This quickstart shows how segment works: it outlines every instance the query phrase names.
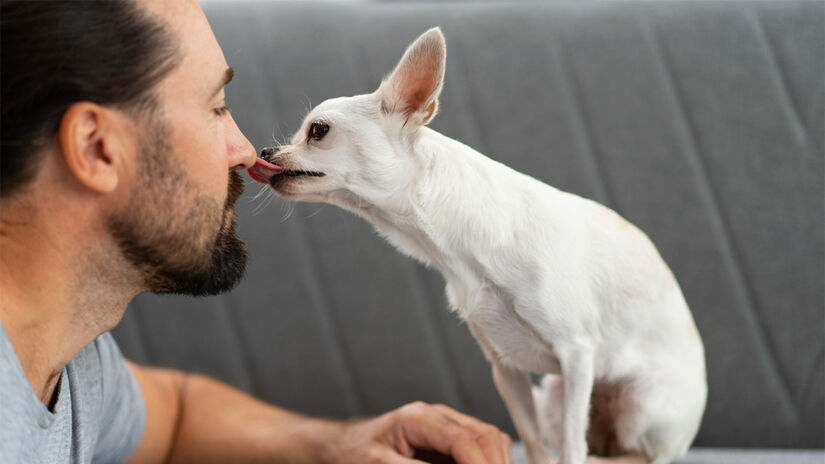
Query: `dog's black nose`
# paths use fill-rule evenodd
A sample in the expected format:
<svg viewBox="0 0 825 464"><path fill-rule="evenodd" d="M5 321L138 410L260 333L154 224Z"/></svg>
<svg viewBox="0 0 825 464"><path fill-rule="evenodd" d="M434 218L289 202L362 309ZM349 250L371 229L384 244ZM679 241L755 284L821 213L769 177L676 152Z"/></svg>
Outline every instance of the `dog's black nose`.
<svg viewBox="0 0 825 464"><path fill-rule="evenodd" d="M260 157L266 160L269 160L273 156L279 151L279 147L267 147L261 150Z"/></svg>

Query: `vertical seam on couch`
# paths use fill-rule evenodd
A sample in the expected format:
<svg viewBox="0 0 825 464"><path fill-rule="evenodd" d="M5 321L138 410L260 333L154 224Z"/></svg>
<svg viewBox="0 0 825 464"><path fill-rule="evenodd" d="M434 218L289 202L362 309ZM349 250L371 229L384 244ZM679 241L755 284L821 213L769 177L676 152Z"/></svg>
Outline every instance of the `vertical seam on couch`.
<svg viewBox="0 0 825 464"><path fill-rule="evenodd" d="M565 113L571 115L569 119L581 153L584 155L585 165L592 178L596 200L613 209L618 208L614 192L609 182L609 177L603 167L603 163L598 153L599 149L586 111L582 91L582 84L576 75L569 57L567 49L561 34L550 41L549 50L551 63L556 63L558 71L557 85L561 87L561 93L565 106Z"/></svg>
<svg viewBox="0 0 825 464"><path fill-rule="evenodd" d="M825 106L825 81L821 81L817 91L813 94L814 96L809 108L807 111L807 119L811 125L818 123L814 118L815 118L819 110ZM812 145L814 148L814 156L821 156L821 152L824 148L820 144L820 139L816 137L812 137ZM818 131L822 129L822 126L817 126Z"/></svg>
<svg viewBox="0 0 825 464"><path fill-rule="evenodd" d="M806 147L810 147L810 137L802 120L798 109L791 95L789 80L779 63L777 54L775 53L776 47L772 45L771 40L764 27L757 11L749 10L746 14L755 30L757 41L768 63L768 74L772 83L775 88L781 102L780 106L782 107L785 113L785 117L789 120L796 136Z"/></svg>
<svg viewBox="0 0 825 464"><path fill-rule="evenodd" d="M353 376L355 373L351 356L342 336L339 322L333 314L332 306L329 301L321 272L315 264L318 260L312 248L308 243L309 239L306 231L299 230L307 228L301 220L300 225L298 221L292 221L295 229L299 229L296 236L300 249L300 255L306 257L306 265L301 266L304 279L308 286L312 305L318 311L319 321L329 353L347 396L347 408L351 415L364 415L364 401L357 382Z"/></svg>
<svg viewBox="0 0 825 464"><path fill-rule="evenodd" d="M293 230L296 241L301 250L300 255L308 258L298 266L301 270L304 281L308 287L310 298L310 306L315 313L319 326L324 338L323 343L326 349L326 353L345 396L346 408L350 416L363 415L363 402L358 392L358 387L352 375L352 363L348 359L347 351L331 314L328 303L323 296L322 286L320 286L313 270L314 264L311 258L313 248L307 245L307 234L302 221L294 220L288 223L288 227ZM268 63L269 61L255 61L256 65L251 69L249 75L256 88L273 88L264 84L260 63ZM271 121L277 120L270 107L262 99L258 99L259 112L266 118ZM271 98L277 100L277 95L271 93Z"/></svg>
<svg viewBox="0 0 825 464"><path fill-rule="evenodd" d="M232 294L227 294L219 298L220 312L228 322L227 327L228 337L231 344L235 346L236 351L235 355L238 359L243 382L250 392L256 396L260 396L261 391L259 379L254 371L254 363L251 357L250 351L244 342L243 331L240 325L239 317L236 313L237 309L233 310L232 308L237 306L228 304L233 300Z"/></svg>
<svg viewBox="0 0 825 464"><path fill-rule="evenodd" d="M437 367L443 374L439 376L441 387L451 403L455 404L458 409L466 410L466 404L460 392L453 361L447 349L444 335L434 311L439 308L433 309L430 303L429 293L418 271L418 264L410 261L404 264L404 274L415 297L413 305L419 315L423 320L422 327L429 333L434 345L429 348L433 355Z"/></svg>
<svg viewBox="0 0 825 464"><path fill-rule="evenodd" d="M370 85L373 81L373 77L370 71L370 60L365 55L365 49L359 41L355 40L351 44L350 48L355 59L351 61L359 63L355 67L356 78L359 82L358 89L364 88L364 94L369 92ZM379 82L373 90L377 90ZM341 35L345 36L348 34L343 34ZM359 85L363 82L363 86Z"/></svg>
<svg viewBox="0 0 825 464"><path fill-rule="evenodd" d="M813 96L810 106L807 111L806 119L811 122L814 117L817 110L825 104L825 80L819 82L820 83L816 91L812 94ZM825 69L823 69L823 74L825 74Z"/></svg>
<svg viewBox="0 0 825 464"><path fill-rule="evenodd" d="M751 325L750 329L756 336L757 352L771 372L767 381L775 381L779 396L785 411L790 413L789 422L795 422L797 414L788 383L779 366L779 361L768 341L766 333L756 312L753 291L747 282L740 256L733 242L722 206L719 201L701 154L699 138L696 129L689 119L687 107L672 70L668 55L658 32L649 20L643 20L647 41L650 45L653 61L667 100L671 102L677 134L683 142L681 151L692 168L699 184L698 191L710 213L711 225L720 239L718 242L721 254L734 283L734 290L745 307L744 320Z"/></svg>
<svg viewBox="0 0 825 464"><path fill-rule="evenodd" d="M809 373L802 384L799 396L797 399L797 404L804 404L814 389L814 385L813 384L816 379L817 370L825 369L825 365L823 363L825 360L825 346L821 346L818 354L815 358L811 369L808 370Z"/></svg>
<svg viewBox="0 0 825 464"><path fill-rule="evenodd" d="M471 77L472 75L468 61L468 53L461 53L466 49L457 36L453 41L452 49L458 48L459 52L453 52L460 58L466 91L464 91L462 96L467 103L470 110L464 114L470 116L466 119L472 121L468 128L473 132L468 136L471 140L474 136L477 140L477 143L468 143L468 145L476 145L476 150L482 153L486 153L490 145L484 132L481 128L482 126L479 119L480 109L474 97L478 92L474 90L474 84Z"/></svg>
<svg viewBox="0 0 825 464"><path fill-rule="evenodd" d="M140 301L134 300L131 306L133 324L130 324L134 333L135 344L134 344L141 357L141 361L145 363L152 364L152 358L150 355L150 350L148 344L144 342L144 338L148 333L145 326L140 309Z"/></svg>

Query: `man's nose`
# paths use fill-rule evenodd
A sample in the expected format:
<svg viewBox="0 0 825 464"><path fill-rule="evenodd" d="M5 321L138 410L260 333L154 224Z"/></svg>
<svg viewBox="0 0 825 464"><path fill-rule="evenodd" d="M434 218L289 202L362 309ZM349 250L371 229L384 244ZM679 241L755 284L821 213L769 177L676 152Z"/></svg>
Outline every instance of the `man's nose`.
<svg viewBox="0 0 825 464"><path fill-rule="evenodd" d="M229 130L227 142L229 170L239 170L251 168L255 163L256 155L256 150L249 141L243 134L232 120Z"/></svg>
<svg viewBox="0 0 825 464"><path fill-rule="evenodd" d="M265 147L267 148L263 148L260 154L260 157L268 161L270 161L272 157L278 153L279 149L279 147Z"/></svg>

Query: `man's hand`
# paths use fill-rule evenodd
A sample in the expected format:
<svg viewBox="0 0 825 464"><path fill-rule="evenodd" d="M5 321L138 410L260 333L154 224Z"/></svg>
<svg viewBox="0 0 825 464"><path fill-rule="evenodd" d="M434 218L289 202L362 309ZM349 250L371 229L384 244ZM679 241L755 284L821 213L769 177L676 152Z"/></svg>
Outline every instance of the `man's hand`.
<svg viewBox="0 0 825 464"><path fill-rule="evenodd" d="M459 464L511 464L511 439L495 427L472 417L460 413L444 405L431 405L417 401L378 417L344 424L342 432L331 444L329 451L335 455L325 456L325 461L347 464L407 464L423 462L413 459L416 449L432 450L451 457Z"/></svg>

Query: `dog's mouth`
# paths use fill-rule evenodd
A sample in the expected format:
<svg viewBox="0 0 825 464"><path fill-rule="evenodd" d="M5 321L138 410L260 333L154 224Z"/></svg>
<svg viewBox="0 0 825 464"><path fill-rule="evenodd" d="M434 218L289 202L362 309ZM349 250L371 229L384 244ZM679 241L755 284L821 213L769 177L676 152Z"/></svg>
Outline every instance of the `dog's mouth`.
<svg viewBox="0 0 825 464"><path fill-rule="evenodd" d="M250 176L259 183L268 184L272 178L279 174L284 172L283 168L277 165L268 162L262 158L256 158L255 164L247 170Z"/></svg>
<svg viewBox="0 0 825 464"><path fill-rule="evenodd" d="M283 170L280 175L291 177L305 176L318 177L323 177L327 174L320 172L315 171L293 170Z"/></svg>
<svg viewBox="0 0 825 464"><path fill-rule="evenodd" d="M248 169L249 175L257 182L264 184L274 185L276 181L286 177L299 177L303 176L318 177L323 177L326 175L322 172L303 170L287 169L261 158L257 158L254 166Z"/></svg>

